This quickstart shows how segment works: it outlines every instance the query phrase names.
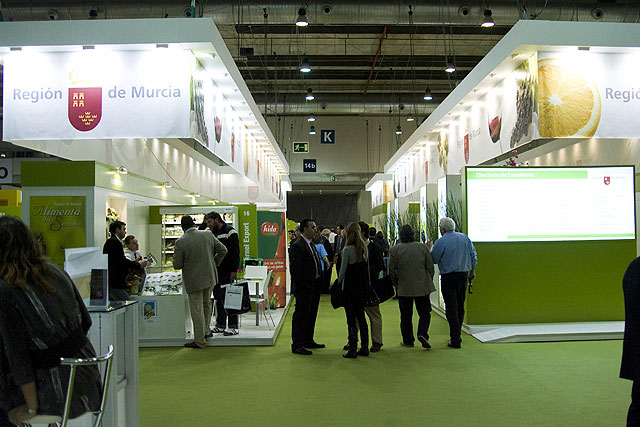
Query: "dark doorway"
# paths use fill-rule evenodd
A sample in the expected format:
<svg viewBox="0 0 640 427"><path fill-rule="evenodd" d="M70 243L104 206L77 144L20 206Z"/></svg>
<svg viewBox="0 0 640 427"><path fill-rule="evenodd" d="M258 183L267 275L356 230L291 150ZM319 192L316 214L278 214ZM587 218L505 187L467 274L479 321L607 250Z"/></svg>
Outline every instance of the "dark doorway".
<svg viewBox="0 0 640 427"><path fill-rule="evenodd" d="M317 224L331 228L339 224L345 225L351 222L357 221L357 195L336 194L320 195L309 195L288 193L287 198L287 218L294 221L299 222L306 218L312 218Z"/></svg>

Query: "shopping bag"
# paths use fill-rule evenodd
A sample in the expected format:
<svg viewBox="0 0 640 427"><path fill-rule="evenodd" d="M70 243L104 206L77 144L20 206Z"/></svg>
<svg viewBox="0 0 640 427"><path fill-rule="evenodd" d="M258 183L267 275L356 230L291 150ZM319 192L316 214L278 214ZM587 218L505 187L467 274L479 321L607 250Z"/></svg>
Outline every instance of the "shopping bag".
<svg viewBox="0 0 640 427"><path fill-rule="evenodd" d="M237 282L227 285L225 289L225 294L224 307L228 315L232 315L245 313L251 311L251 303L249 295L248 282Z"/></svg>

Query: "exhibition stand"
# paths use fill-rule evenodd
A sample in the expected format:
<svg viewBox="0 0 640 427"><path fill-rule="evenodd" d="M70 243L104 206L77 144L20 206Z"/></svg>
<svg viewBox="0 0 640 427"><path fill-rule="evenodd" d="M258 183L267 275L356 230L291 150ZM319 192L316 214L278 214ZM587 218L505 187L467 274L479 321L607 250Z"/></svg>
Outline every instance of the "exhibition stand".
<svg viewBox="0 0 640 427"><path fill-rule="evenodd" d="M117 219L127 223L127 232L136 236L143 254L151 253L159 260L158 272L164 272L171 263L170 244L178 238L179 225L154 220L149 206L179 205L183 214L200 205L200 215L213 209L223 197L233 196L233 202L242 201L244 207L231 207L231 221L241 234L253 233L252 239L242 239L246 256L258 257L258 214L255 202L283 209L288 169L287 162L255 103L218 30L210 19L146 19L126 20L0 23L0 58L3 63L3 140L73 161L22 163L22 184L25 192L21 215L42 241L48 256L62 266L65 248L102 247L108 236L107 224ZM140 321L141 340L177 340L181 346L188 337L190 320L181 294L141 295L134 310ZM274 288L279 311L286 308L286 277L280 280L284 293ZM271 270L286 269L286 259L274 261ZM149 317L150 302L155 302L155 313L163 319ZM266 235L276 235L273 225L266 226ZM252 223L240 221L246 210Z"/></svg>
<svg viewBox="0 0 640 427"><path fill-rule="evenodd" d="M187 205L149 206L150 249L152 253L162 253L162 262L158 267L146 269L152 274L171 275L173 271L171 259L175 242L182 234L179 224L183 215L191 215L199 225L203 222L205 214L212 211L220 213L224 220L238 232L240 251L239 280L243 280L245 259L258 260L271 272L265 304L270 304L274 324L256 321L259 317L259 309L254 305L254 311L239 316L240 334L226 337L219 333L207 341L209 346L274 345L278 335L288 307L286 267L286 231L283 212L258 210L255 204L193 206ZM177 288L161 285L157 286L147 283L140 295L131 297L141 303L138 313L140 329L140 345L152 347L163 346L181 346L193 337L188 301L180 280ZM250 284L253 291L257 284L253 280ZM253 292L251 296L255 297L262 292Z"/></svg>
<svg viewBox="0 0 640 427"><path fill-rule="evenodd" d="M640 134L633 88L635 79L633 71L640 60L640 30L633 24L520 21L483 59L422 124L385 166L385 173L393 174L394 206L406 205L420 194L422 231L427 234L444 214L453 218L451 198L459 201L457 228L468 234L475 245L479 259L472 293L466 296L465 330L484 342L533 341L622 338L624 316L621 277L630 261L637 256L634 168L625 166L639 161L619 144L634 143ZM443 301L439 300L435 312L442 313ZM429 207L437 199L437 214Z"/></svg>

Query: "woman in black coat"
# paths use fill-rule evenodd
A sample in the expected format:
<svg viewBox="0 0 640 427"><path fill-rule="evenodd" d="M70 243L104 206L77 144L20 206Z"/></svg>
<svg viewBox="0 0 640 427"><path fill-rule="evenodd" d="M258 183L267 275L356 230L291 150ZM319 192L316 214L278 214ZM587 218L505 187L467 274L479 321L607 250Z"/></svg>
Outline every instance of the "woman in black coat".
<svg viewBox="0 0 640 427"><path fill-rule="evenodd" d="M32 233L20 219L3 215L0 219L0 406L8 413L10 421L15 424L24 423L37 414L63 416L70 367L60 365L60 357L81 358L95 357L95 352L86 335L91 325L91 319L75 286L68 275L44 256L40 245ZM70 417L74 418L86 412L98 410L101 402L101 381L97 366L81 366L76 371Z"/></svg>

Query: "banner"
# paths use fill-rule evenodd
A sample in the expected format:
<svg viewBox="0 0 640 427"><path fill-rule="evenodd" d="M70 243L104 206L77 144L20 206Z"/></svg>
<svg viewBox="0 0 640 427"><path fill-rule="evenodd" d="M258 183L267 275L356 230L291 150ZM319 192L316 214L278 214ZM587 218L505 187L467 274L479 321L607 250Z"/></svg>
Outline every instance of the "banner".
<svg viewBox="0 0 640 427"><path fill-rule="evenodd" d="M540 90L538 96L538 104L540 119L540 136L544 138L582 137L609 138L637 138L640 134L640 124L637 119L640 108L640 89L635 72L640 66L640 55L632 53L597 53L577 50L573 52L540 52L538 71L540 78Z"/></svg>
<svg viewBox="0 0 640 427"><path fill-rule="evenodd" d="M81 196L31 196L30 201L30 228L44 247L45 253L51 260L62 267L65 260L65 249L82 247L86 246L85 229L85 212L86 208L85 197Z"/></svg>
<svg viewBox="0 0 640 427"><path fill-rule="evenodd" d="M273 277L269 287L269 293L271 305L275 307L284 307L286 304L286 253L287 249L286 238L286 229L285 216L284 212L258 211L257 215L259 227L258 238L258 256L263 259L263 265L267 266L268 270L273 271Z"/></svg>
<svg viewBox="0 0 640 427"><path fill-rule="evenodd" d="M80 52L45 53L15 52L4 56L3 111L3 138L8 141L21 140L86 139L109 138L158 138L187 137L189 132L190 79L192 58L191 53L176 49L157 49L146 51L114 51L103 49L90 49Z"/></svg>

